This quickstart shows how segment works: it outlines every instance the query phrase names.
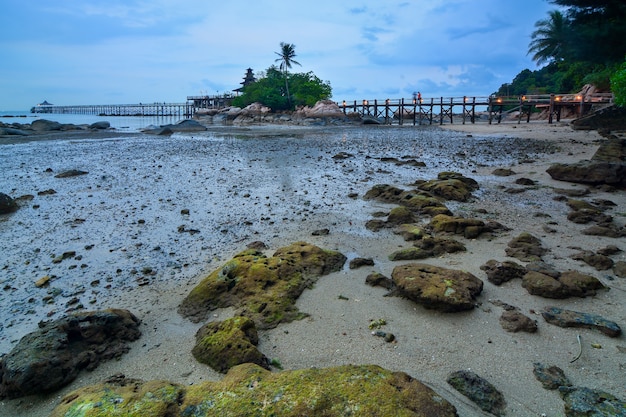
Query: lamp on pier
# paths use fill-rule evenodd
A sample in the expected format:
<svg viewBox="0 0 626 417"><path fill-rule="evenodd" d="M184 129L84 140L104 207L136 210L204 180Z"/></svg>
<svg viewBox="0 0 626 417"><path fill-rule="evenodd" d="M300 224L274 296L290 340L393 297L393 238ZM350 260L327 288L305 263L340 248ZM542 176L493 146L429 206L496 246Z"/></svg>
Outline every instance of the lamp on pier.
<svg viewBox="0 0 626 417"><path fill-rule="evenodd" d="M386 103L385 101L386 105L388 105L390 104L390 99L386 99Z"/></svg>
<svg viewBox="0 0 626 417"><path fill-rule="evenodd" d="M346 107L346 100L343 100L342 105L343 103L343 107Z"/></svg>
<svg viewBox="0 0 626 417"><path fill-rule="evenodd" d="M366 106L368 105L368 101L367 100L363 100L363 105Z"/></svg>

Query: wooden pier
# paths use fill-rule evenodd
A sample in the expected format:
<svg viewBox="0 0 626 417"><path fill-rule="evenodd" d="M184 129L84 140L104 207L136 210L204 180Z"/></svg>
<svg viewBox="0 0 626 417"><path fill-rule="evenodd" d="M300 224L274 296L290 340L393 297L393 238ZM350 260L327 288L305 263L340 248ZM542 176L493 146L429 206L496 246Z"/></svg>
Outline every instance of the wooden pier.
<svg viewBox="0 0 626 417"><path fill-rule="evenodd" d="M367 100L337 103L345 114L356 113L366 120L370 119L372 122L386 124L404 124L409 123L413 125L453 123L460 118L463 125L467 122L475 124L480 108L484 108L487 114L489 124L501 122L503 114L517 112L518 124L524 117L528 123L533 109L547 109L549 114L547 122L552 123L555 118L559 122L564 108L575 109L579 117L585 114L594 106L611 104L613 100L613 94L596 94L586 97L573 94L550 94L548 95L533 95L509 97L492 96L474 97L465 96L458 97L384 100Z"/></svg>
<svg viewBox="0 0 626 417"><path fill-rule="evenodd" d="M105 116L151 116L160 117L164 116L193 117L193 106L188 103L140 103L137 104L99 105L71 105L67 106L49 105L39 105L31 109L31 113L77 114Z"/></svg>

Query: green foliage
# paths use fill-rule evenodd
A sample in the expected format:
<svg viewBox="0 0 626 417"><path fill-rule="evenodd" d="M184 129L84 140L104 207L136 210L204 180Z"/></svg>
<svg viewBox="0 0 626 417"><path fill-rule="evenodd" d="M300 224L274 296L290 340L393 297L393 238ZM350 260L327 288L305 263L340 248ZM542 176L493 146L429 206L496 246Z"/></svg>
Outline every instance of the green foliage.
<svg viewBox="0 0 626 417"><path fill-rule="evenodd" d="M245 87L241 96L234 98L232 105L239 107L244 107L255 102L259 102L275 111L288 110L292 110L298 106L312 106L318 101L330 98L332 94L332 90L329 82L324 82L311 72L303 73L287 74L289 89L291 96L291 100L288 99L287 90L285 80L285 74L276 67L272 65L266 72L265 76L253 83Z"/></svg>
<svg viewBox="0 0 626 417"><path fill-rule="evenodd" d="M611 83L611 91L613 92L615 104L621 107L626 107L626 60L617 71L612 75L610 79Z"/></svg>

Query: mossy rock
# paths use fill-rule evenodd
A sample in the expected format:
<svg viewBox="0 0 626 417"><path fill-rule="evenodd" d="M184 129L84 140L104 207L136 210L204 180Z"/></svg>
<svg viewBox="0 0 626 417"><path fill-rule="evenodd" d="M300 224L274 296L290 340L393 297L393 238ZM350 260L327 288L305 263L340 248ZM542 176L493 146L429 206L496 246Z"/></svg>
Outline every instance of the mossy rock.
<svg viewBox="0 0 626 417"><path fill-rule="evenodd" d="M433 256L432 251L426 250L420 248L414 247L402 249L394 252L388 257L390 261L417 260L425 259Z"/></svg>
<svg viewBox="0 0 626 417"><path fill-rule="evenodd" d="M476 303L475 298L482 292L483 282L469 272L449 269L421 263L413 263L396 266L392 272L392 279L396 286L399 294L422 305L427 308L447 312L453 312L473 309Z"/></svg>
<svg viewBox="0 0 626 417"><path fill-rule="evenodd" d="M541 261L543 255L548 251L542 245L541 240L525 231L518 236L510 241L505 251L508 256L514 257L522 261L530 262Z"/></svg>
<svg viewBox="0 0 626 417"><path fill-rule="evenodd" d="M218 308L235 307L237 315L248 317L254 321L258 329L272 328L283 322L288 322L306 316L295 307L296 299L321 276L340 270L348 258L336 251L325 250L305 242L297 242L289 246L279 249L269 258L261 252L252 249L241 252L231 260L202 280L179 305L179 313L195 322L206 319L210 311Z"/></svg>
<svg viewBox="0 0 626 417"><path fill-rule="evenodd" d="M234 366L245 363L254 363L269 370L269 360L255 347L258 343L258 336L255 323L247 317L237 316L221 322L210 322L201 327L196 334L196 344L192 350L193 356L200 362L208 365L217 371L224 373Z"/></svg>
<svg viewBox="0 0 626 417"><path fill-rule="evenodd" d="M477 237L486 230L485 224L482 220L441 214L433 217L429 225L434 232L445 232L464 235L464 237L471 239Z"/></svg>
<svg viewBox="0 0 626 417"><path fill-rule="evenodd" d="M440 214L446 214L451 215L452 213L441 201L440 199L427 193L407 193L404 199L400 202L406 206L421 213L433 216Z"/></svg>
<svg viewBox="0 0 626 417"><path fill-rule="evenodd" d="M424 190L448 200L463 201L467 201L471 196L471 192L479 188L478 183L473 179L466 177L461 174L453 172L443 172L438 174L438 179L427 181L418 185L419 190Z"/></svg>
<svg viewBox="0 0 626 417"><path fill-rule="evenodd" d="M133 417L137 416L164 417L252 416L271 416L292 417L309 415L330 417L352 415L368 416L431 417L458 417L455 407L430 388L403 372L392 372L375 365L350 365L321 369L314 368L273 373L253 364L244 364L232 368L222 381L203 383L184 388L167 382L134 382L123 385L113 383L101 384L81 389L66 396L50 417L113 417L118 416Z"/></svg>
<svg viewBox="0 0 626 417"><path fill-rule="evenodd" d="M414 242L414 247L419 248L432 252L432 256L439 256L443 254L450 253L454 253L459 252L466 251L466 247L462 243L457 241L457 240L445 238L429 236L424 236L422 239Z"/></svg>
<svg viewBox="0 0 626 417"><path fill-rule="evenodd" d="M396 229L394 233L402 236L405 241L412 241L419 240L428 235L428 234L422 227L411 224L402 224Z"/></svg>
<svg viewBox="0 0 626 417"><path fill-rule="evenodd" d="M418 220L413 213L409 208L402 206L398 206L400 207L395 207L391 210L387 220L387 225L395 225L407 223L414 223Z"/></svg>

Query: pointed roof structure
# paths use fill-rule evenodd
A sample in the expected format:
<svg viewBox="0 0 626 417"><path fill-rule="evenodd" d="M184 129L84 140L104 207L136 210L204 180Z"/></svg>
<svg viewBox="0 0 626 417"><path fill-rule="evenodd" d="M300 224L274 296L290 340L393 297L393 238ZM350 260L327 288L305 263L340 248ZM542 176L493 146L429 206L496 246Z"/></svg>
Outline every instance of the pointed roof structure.
<svg viewBox="0 0 626 417"><path fill-rule="evenodd" d="M254 76L252 68L248 68L245 76L243 82L241 82L242 86L238 88L233 90L233 91L238 92L236 93L242 92L244 87L255 82L256 82L256 78Z"/></svg>
<svg viewBox="0 0 626 417"><path fill-rule="evenodd" d="M47 102L47 100L42 101L44 102L38 104L38 106L51 106L54 104Z"/></svg>

